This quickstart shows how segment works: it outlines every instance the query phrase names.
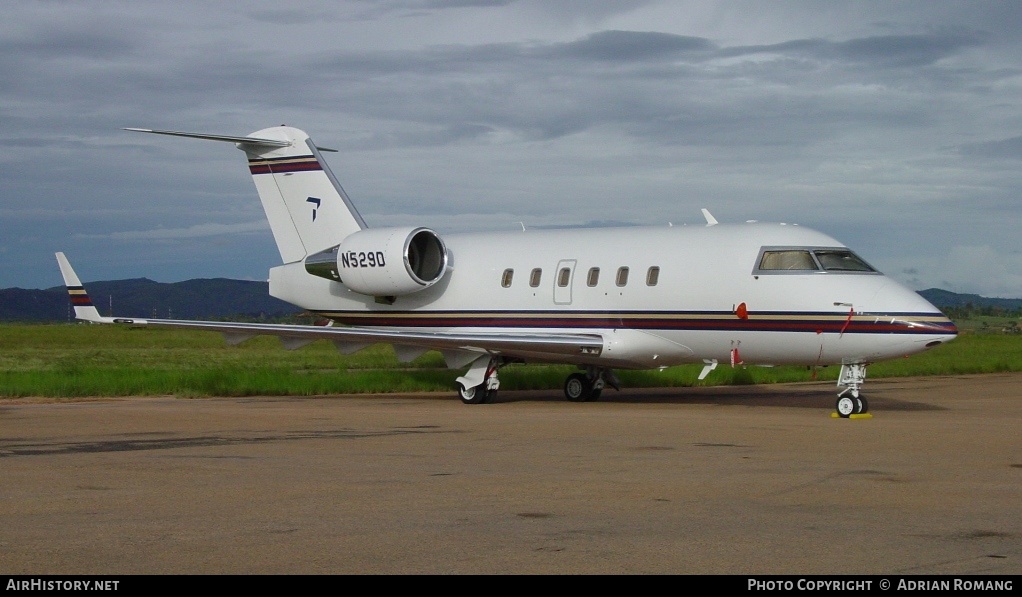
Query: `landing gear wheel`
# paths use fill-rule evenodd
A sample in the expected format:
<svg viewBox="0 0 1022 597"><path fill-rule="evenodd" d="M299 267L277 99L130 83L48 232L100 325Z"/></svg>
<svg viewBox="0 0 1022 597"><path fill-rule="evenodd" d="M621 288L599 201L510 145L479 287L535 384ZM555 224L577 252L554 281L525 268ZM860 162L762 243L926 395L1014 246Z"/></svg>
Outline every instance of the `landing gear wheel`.
<svg viewBox="0 0 1022 597"><path fill-rule="evenodd" d="M602 393L602 389L596 390L598 389L593 389L590 394L586 401L589 402L597 401Z"/></svg>
<svg viewBox="0 0 1022 597"><path fill-rule="evenodd" d="M855 413L859 405L858 399L847 396L842 396L837 399L836 406L836 411L841 418L849 418L854 413Z"/></svg>
<svg viewBox="0 0 1022 597"><path fill-rule="evenodd" d="M861 397L856 398L856 402L857 402L855 414L862 414L867 413L869 408L866 398L859 396Z"/></svg>
<svg viewBox="0 0 1022 597"><path fill-rule="evenodd" d="M564 388L565 395L568 400L574 402L581 402L591 400L593 392L592 387L585 375L581 373L573 373L567 377Z"/></svg>
<svg viewBox="0 0 1022 597"><path fill-rule="evenodd" d="M485 383L480 385L467 388L459 383L458 386L458 393L462 402L466 404L481 404L486 403L494 392L487 392Z"/></svg>

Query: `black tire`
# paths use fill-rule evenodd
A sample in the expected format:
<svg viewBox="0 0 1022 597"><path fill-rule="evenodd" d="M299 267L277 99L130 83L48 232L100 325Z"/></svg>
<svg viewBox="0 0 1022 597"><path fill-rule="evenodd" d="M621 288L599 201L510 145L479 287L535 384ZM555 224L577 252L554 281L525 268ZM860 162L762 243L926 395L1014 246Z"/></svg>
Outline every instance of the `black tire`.
<svg viewBox="0 0 1022 597"><path fill-rule="evenodd" d="M857 403L856 414L863 414L868 412L869 408L868 403L865 397L860 396L856 399Z"/></svg>
<svg viewBox="0 0 1022 597"><path fill-rule="evenodd" d="M567 377L564 388L565 395L568 400L574 402L583 402L588 400L592 394L592 387L584 374L580 373L573 373Z"/></svg>
<svg viewBox="0 0 1022 597"><path fill-rule="evenodd" d="M485 383L480 385L468 388L459 383L458 386L458 391L459 397L464 404L482 404L486 402L489 397L485 387Z"/></svg>
<svg viewBox="0 0 1022 597"><path fill-rule="evenodd" d="M598 389L593 389L590 394L586 401L589 402L597 401L602 393L602 389L596 390Z"/></svg>
<svg viewBox="0 0 1022 597"><path fill-rule="evenodd" d="M847 396L842 396L837 398L836 407L836 411L841 418L848 418L855 413L858 407L858 403L857 399Z"/></svg>

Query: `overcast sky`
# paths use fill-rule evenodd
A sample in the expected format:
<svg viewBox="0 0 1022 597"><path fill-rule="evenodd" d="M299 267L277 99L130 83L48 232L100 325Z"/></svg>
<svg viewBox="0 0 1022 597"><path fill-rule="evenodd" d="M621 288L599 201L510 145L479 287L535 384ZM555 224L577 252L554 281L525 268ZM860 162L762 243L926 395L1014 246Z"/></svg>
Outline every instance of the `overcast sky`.
<svg viewBox="0 0 1022 597"><path fill-rule="evenodd" d="M704 225L699 209L705 207L720 221L782 221L816 228L847 244L878 268L916 290L933 287L994 297L1022 298L1022 2L647 1L409 0L330 2L79 2L14 0L5 4L0 30L0 287L46 288L62 284L53 252L65 251L84 281L147 277L162 282L215 277L263 280L280 261L241 152L226 144L125 132L126 126L242 135L281 123L305 129L319 145L341 150L325 157L370 226L425 225L444 232L606 224Z"/></svg>

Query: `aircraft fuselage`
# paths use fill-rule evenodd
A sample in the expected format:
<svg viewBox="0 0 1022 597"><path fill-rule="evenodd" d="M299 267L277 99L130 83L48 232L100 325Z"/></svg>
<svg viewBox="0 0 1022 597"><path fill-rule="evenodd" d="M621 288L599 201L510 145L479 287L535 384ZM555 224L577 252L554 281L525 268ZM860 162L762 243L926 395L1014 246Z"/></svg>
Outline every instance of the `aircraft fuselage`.
<svg viewBox="0 0 1022 597"><path fill-rule="evenodd" d="M393 298L391 303L351 291L344 284L309 275L300 262L272 269L269 292L277 297L347 325L401 329L504 333L552 332L601 334L606 339L602 351L557 361L621 368L646 368L736 358L747 364L834 364L882 360L912 354L952 339L958 331L944 315L914 292L876 271L760 270L758 261L764 248L845 248L828 235L797 225L748 223L716 225L539 230L443 235L450 257L447 274L436 284L421 291Z"/></svg>

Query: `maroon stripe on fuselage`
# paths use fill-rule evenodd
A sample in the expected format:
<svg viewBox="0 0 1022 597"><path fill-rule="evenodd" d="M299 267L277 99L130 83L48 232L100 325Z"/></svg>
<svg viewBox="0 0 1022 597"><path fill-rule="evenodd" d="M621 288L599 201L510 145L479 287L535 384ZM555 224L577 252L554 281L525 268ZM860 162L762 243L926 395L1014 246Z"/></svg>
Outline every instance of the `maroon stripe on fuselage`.
<svg viewBox="0 0 1022 597"><path fill-rule="evenodd" d="M357 326L408 328L512 328L596 330L602 329L676 330L699 331L757 331L811 333L880 334L944 335L958 333L953 323L933 322L911 322L894 319L881 322L873 320L847 322L838 318L822 319L760 318L752 319L692 317L621 317L605 316L533 317L523 314L513 316L491 315L472 316L467 314L455 316L432 315L392 317L382 316L350 316L322 313L338 323Z"/></svg>

